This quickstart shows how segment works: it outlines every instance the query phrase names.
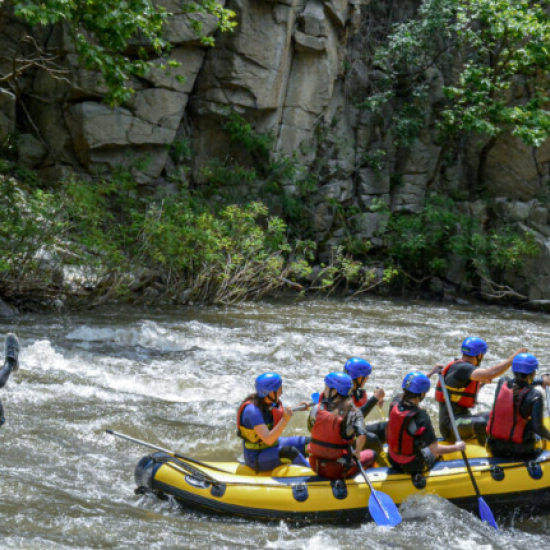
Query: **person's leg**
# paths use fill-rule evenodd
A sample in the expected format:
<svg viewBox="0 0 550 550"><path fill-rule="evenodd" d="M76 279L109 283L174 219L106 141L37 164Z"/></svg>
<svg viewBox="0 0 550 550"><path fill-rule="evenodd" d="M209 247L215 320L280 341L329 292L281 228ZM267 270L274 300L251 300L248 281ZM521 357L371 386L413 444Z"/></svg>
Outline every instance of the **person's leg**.
<svg viewBox="0 0 550 550"><path fill-rule="evenodd" d="M374 451L376 454L376 459L377 463L381 466L391 466L388 460L382 444L380 440L376 434L370 431L370 426L369 424L367 435L367 439L365 449Z"/></svg>
<svg viewBox="0 0 550 550"><path fill-rule="evenodd" d="M386 443L386 433L388 421L380 421L373 423L369 423L366 427L368 431L376 436L380 442L382 444Z"/></svg>
<svg viewBox="0 0 550 550"><path fill-rule="evenodd" d="M306 447L310 440L310 437L298 436L292 437L280 437L278 443L278 457L281 463L290 463L303 466L309 468L310 466L309 462L305 459Z"/></svg>
<svg viewBox="0 0 550 550"><path fill-rule="evenodd" d="M485 445L487 438L487 432L486 430L489 419L490 413L488 412L476 414L473 418L473 425L475 434L479 444L483 446Z"/></svg>
<svg viewBox="0 0 550 550"><path fill-rule="evenodd" d="M477 417L472 416L456 417L455 420L458 432L462 440L468 440L476 438L475 423L475 418ZM454 436L453 439L454 442Z"/></svg>

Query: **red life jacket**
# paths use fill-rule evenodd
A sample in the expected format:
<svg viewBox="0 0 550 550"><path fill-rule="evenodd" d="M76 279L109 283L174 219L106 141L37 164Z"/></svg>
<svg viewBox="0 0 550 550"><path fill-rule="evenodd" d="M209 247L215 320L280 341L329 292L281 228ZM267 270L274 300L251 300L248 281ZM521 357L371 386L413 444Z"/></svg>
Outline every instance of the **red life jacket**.
<svg viewBox="0 0 550 550"><path fill-rule="evenodd" d="M366 404L366 403L368 399L367 393L364 389L359 389L353 392L352 391L352 395L353 401L356 407L359 408ZM361 398L357 400L357 393L358 393L362 394Z"/></svg>
<svg viewBox="0 0 550 550"><path fill-rule="evenodd" d="M444 380L451 402L460 407L469 408L473 408L477 401L477 396L481 385L480 382L472 380L464 387L456 387L451 373L448 379ZM439 379L438 381L435 393L436 400L441 403L445 402L444 396ZM448 364L443 371L443 377L445 378L451 366L461 363L466 363L462 360L455 360Z"/></svg>
<svg viewBox="0 0 550 550"><path fill-rule="evenodd" d="M508 381L504 381L498 388L494 403L486 430L489 435L497 439L508 441L519 444L524 442L523 439L525 427L529 419L523 418L520 413L520 409L526 396L530 392L530 388L526 387L518 391L518 398L515 404L513 398L513 388L509 386Z"/></svg>
<svg viewBox="0 0 550 550"><path fill-rule="evenodd" d="M399 464L406 464L412 462L417 456L414 445L415 437L421 434L425 428L418 428L413 436L408 431L408 426L418 411L414 411L408 410L400 411L397 404L391 408L387 429L387 439L389 455L393 460Z"/></svg>
<svg viewBox="0 0 550 550"><path fill-rule="evenodd" d="M264 443L253 428L246 428L241 425L241 417L245 407L251 404L255 406L255 402L251 400L247 400L242 403L237 412L237 435L243 439L247 448L253 450L261 450L275 446L277 442L271 445ZM280 422L284 415L283 407L281 401L278 401L276 406L271 409L273 420L273 424L266 424L267 428L270 430Z"/></svg>
<svg viewBox="0 0 550 550"><path fill-rule="evenodd" d="M311 432L311 441L308 447L308 453L318 458L328 460L336 460L349 453L349 447L355 439L344 439L341 435L341 428L344 418L340 416L337 417L332 413L326 410L324 405L319 405L313 428Z"/></svg>

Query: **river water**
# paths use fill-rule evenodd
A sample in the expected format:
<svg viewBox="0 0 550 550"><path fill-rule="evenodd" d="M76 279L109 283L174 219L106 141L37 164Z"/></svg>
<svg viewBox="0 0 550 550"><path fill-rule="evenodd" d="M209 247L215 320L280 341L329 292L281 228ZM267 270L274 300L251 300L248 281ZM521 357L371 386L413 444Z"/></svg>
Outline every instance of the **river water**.
<svg viewBox="0 0 550 550"><path fill-rule="evenodd" d="M543 368L550 363L548 343L550 316L488 306L401 302L370 298L351 302L320 300L299 303L251 304L229 309L216 308L100 311L78 315L23 316L14 324L3 324L0 336L14 330L22 341L21 366L1 392L8 422L0 429L2 472L0 479L0 548L27 549L218 549L257 548L318 550L357 549L528 549L550 547L550 516L509 520L498 535L473 516L434 496L419 496L402 506L403 524L391 531L369 523L349 526L321 525L298 527L210 517L149 496L134 496L133 467L149 450L105 434L107 428L204 460L233 460L240 455L240 443L235 434L235 411L242 398L253 390L253 379L269 369L280 373L285 380L283 403L296 404L322 388L322 379L327 372L341 369L348 356L366 357L374 368L368 387L383 386L389 397L398 390L403 376L414 367L425 371L436 362L447 362L456 356L463 337L477 334L489 342L488 363L497 362L524 345L537 355ZM284 434L305 434L306 413L296 413ZM490 407L495 385L482 389L481 407ZM432 390L425 403L435 419L436 408ZM372 412L372 420L378 420L378 411Z"/></svg>

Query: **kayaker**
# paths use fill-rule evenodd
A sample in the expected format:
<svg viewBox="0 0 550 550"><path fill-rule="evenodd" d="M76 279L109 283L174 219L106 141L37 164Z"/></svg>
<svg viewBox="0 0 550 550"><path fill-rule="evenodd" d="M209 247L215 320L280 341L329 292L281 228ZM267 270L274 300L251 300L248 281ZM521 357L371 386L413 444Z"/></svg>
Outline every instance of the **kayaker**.
<svg viewBox="0 0 550 550"><path fill-rule="evenodd" d="M353 357L348 359L344 366L344 372L349 375L353 383L351 395L355 406L360 410L365 419L375 406L383 407L385 392L382 388L376 388L370 398L368 397L365 386L372 371L372 367L370 363L364 359L357 357ZM377 463L381 466L389 466L383 447L386 437L387 421L369 423L366 427L367 431L366 436L367 439L365 448L373 450L377 455Z"/></svg>
<svg viewBox="0 0 550 550"><path fill-rule="evenodd" d="M256 392L246 397L238 409L237 418L238 434L243 440L243 451L246 464L257 472L270 470L284 463L291 463L301 465L309 468L309 464L304 457L306 448L309 438L304 436L280 437L284 429L292 417L292 407L283 407L280 398L282 394L282 378L277 373L269 372L258 376L255 382ZM302 403L307 409L308 403Z"/></svg>
<svg viewBox="0 0 550 550"><path fill-rule="evenodd" d="M412 475L424 472L432 468L439 455L463 451L466 443L461 442L450 445L443 445L438 442L428 413L419 407L431 386L429 378L419 371L412 371L405 376L402 385L403 395L400 401L391 407L388 424L388 454L392 466Z"/></svg>
<svg viewBox="0 0 550 550"><path fill-rule="evenodd" d="M495 398L487 427L487 446L494 456L523 459L535 458L542 451L536 448L537 439L542 438L550 441L550 432L543 424L543 400L541 394L533 387L539 383L544 387L550 386L550 380L547 374L535 382L535 374L539 364L537 359L534 355L527 353L522 353L513 358L512 365L513 379L505 377L500 379L495 393Z"/></svg>
<svg viewBox="0 0 550 550"><path fill-rule="evenodd" d="M320 403L314 406L310 413L308 424L311 434L311 441L308 447L309 459L312 469L320 475L332 479L342 479L355 475L358 471L357 465L352 460L350 446L354 445L354 454L364 467L370 467L374 462L376 455L372 450L364 450L367 432L361 411L356 408L351 397L352 385L352 380L349 375L341 372L333 372L324 377L325 387Z"/></svg>
<svg viewBox="0 0 550 550"><path fill-rule="evenodd" d="M0 388L3 388L6 384L11 373L17 371L19 367L18 357L20 348L18 339L13 333L9 333L6 337L5 344L5 362L3 366L0 370ZM5 423L4 409L1 400L0 402L0 427Z"/></svg>
<svg viewBox="0 0 550 550"><path fill-rule="evenodd" d="M529 351L525 348L521 348L505 360L492 367L485 369L480 367L488 348L487 343L479 337L467 337L463 342L461 347L462 357L451 362L444 368L443 375L452 406L453 412L460 437L465 440L476 438L481 446L486 444L486 428L489 417L489 412L479 412L473 415L472 410L476 404L479 391L482 383L488 383L505 372L510 366L515 356ZM455 441L449 415L439 381L434 395L439 404L439 426L442 436L449 441Z"/></svg>

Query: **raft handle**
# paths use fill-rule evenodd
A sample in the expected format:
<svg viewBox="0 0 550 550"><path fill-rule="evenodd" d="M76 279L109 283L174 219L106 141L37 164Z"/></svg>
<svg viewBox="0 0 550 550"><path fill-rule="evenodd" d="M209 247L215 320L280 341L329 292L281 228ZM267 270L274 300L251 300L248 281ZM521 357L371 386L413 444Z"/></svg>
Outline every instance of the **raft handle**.
<svg viewBox="0 0 550 550"><path fill-rule="evenodd" d="M539 463L534 461L529 461L526 465L528 472L532 479L538 480L542 478L543 474L542 468L541 467Z"/></svg>
<svg viewBox="0 0 550 550"><path fill-rule="evenodd" d="M427 483L426 479L422 474L418 473L413 475L411 479L413 484L416 489L421 490L425 488Z"/></svg>
<svg viewBox="0 0 550 550"><path fill-rule="evenodd" d="M490 468L491 475L494 480L497 481L502 481L505 477L505 473L502 467L498 465L492 465Z"/></svg>

